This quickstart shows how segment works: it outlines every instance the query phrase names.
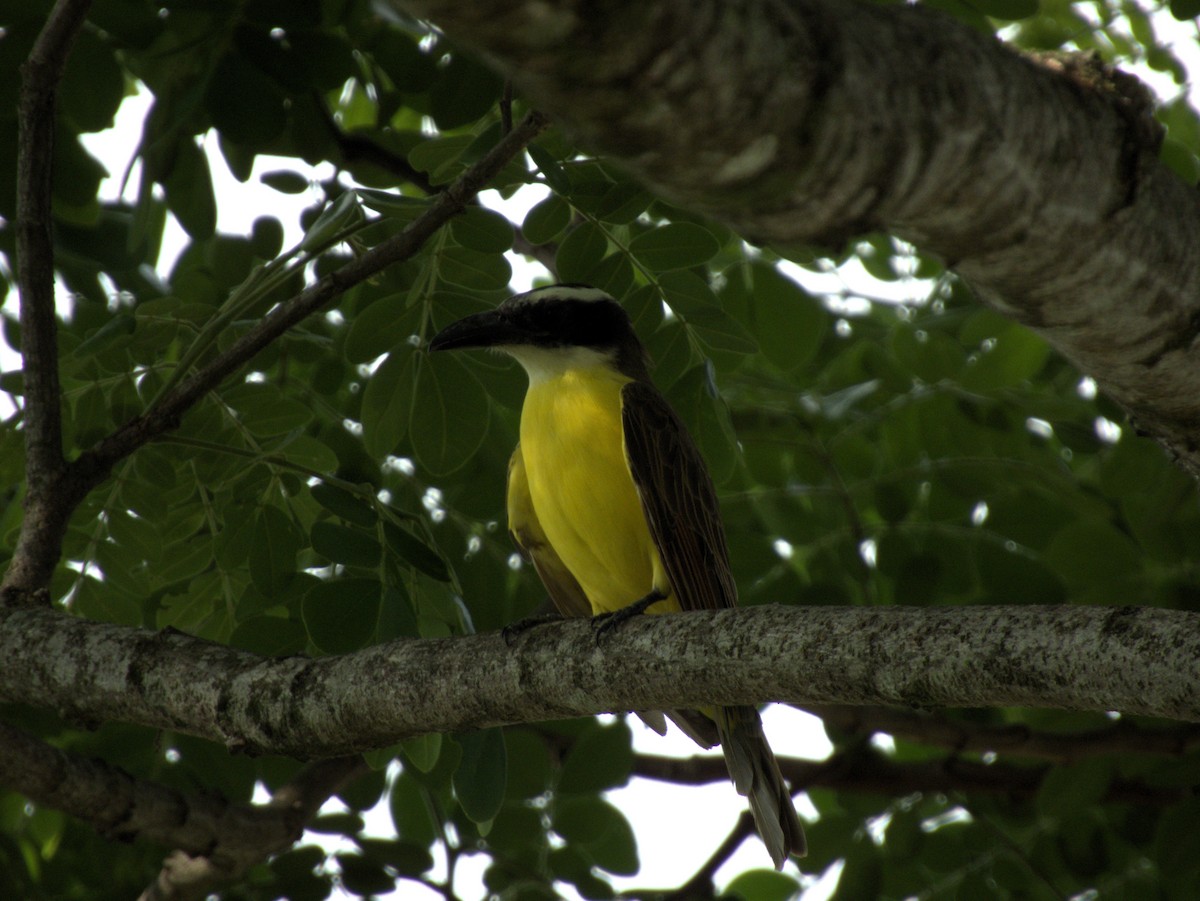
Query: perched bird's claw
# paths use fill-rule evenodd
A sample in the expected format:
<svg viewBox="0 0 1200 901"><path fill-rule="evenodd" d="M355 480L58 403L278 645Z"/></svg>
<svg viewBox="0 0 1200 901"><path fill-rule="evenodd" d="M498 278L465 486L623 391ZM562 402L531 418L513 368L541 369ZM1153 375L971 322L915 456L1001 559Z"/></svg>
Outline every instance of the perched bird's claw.
<svg viewBox="0 0 1200 901"><path fill-rule="evenodd" d="M594 632L597 644L607 635L629 619L644 614L647 608L658 601L664 600L667 596L657 589L653 589L649 594L627 606L614 611L597 614L590 621Z"/></svg>
<svg viewBox="0 0 1200 901"><path fill-rule="evenodd" d="M554 613L535 615L523 618L501 628L501 636L507 646L511 647L518 637L528 631L539 626L559 621L565 618L560 614Z"/></svg>

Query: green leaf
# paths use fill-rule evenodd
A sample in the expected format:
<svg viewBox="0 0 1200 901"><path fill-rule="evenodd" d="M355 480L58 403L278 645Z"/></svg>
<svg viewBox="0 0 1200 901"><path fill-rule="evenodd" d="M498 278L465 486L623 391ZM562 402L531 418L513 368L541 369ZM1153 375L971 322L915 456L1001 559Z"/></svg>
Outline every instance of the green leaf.
<svg viewBox="0 0 1200 901"><path fill-rule="evenodd" d="M121 510L110 510L107 522L110 537L119 544L140 555L145 561L157 561L161 555L163 547L161 530L150 521Z"/></svg>
<svg viewBox="0 0 1200 901"><path fill-rule="evenodd" d="M558 238L567 228L570 223L571 211L570 205L560 196L553 194L532 207L526 215L522 227L523 236L534 245L548 244Z"/></svg>
<svg viewBox="0 0 1200 901"><path fill-rule="evenodd" d="M368 363L410 338L418 327L420 316L419 305L407 306L407 296L402 293L393 293L375 300L357 314L352 321L345 342L345 352L347 360L352 363Z"/></svg>
<svg viewBox="0 0 1200 901"><path fill-rule="evenodd" d="M307 632L301 623L277 616L260 614L249 618L238 625L234 630L228 642L231 646L269 657L278 657L294 655L303 652L307 639Z"/></svg>
<svg viewBox="0 0 1200 901"><path fill-rule="evenodd" d="M346 891L359 896L375 896L395 890L396 885L395 881L382 864L367 859L361 855L342 853L334 855L340 870L340 882Z"/></svg>
<svg viewBox="0 0 1200 901"><path fill-rule="evenodd" d="M410 163L419 170L429 173L431 179L436 185L450 181L461 166L458 160L474 139L472 135L449 135L428 140L416 145L409 153L408 158Z"/></svg>
<svg viewBox="0 0 1200 901"><path fill-rule="evenodd" d="M699 225L681 222L668 224L642 233L632 240L629 252L648 268L656 272L665 272L704 264L719 252L721 246L711 232Z"/></svg>
<svg viewBox="0 0 1200 901"><path fill-rule="evenodd" d="M1200 875L1200 831L1194 827L1200 816L1200 798L1193 797L1172 806L1160 818L1154 845L1154 857L1161 873L1168 874L1172 881L1178 880L1180 886L1194 886ZM1175 897L1186 898L1186 890Z"/></svg>
<svg viewBox="0 0 1200 901"><path fill-rule="evenodd" d="M363 188L356 189L364 206L386 217L406 223L415 219L429 208L430 202L427 198L412 197L388 191Z"/></svg>
<svg viewBox="0 0 1200 901"><path fill-rule="evenodd" d="M504 734L507 754L506 800L526 800L539 797L549 789L552 769L549 750L543 738L526 729L509 728Z"/></svg>
<svg viewBox="0 0 1200 901"><path fill-rule="evenodd" d="M499 811L504 798L507 772L507 764L504 734L498 727L475 732L456 734L455 739L462 748L462 755L453 778L454 791L464 812L475 823L487 823L494 819Z"/></svg>
<svg viewBox="0 0 1200 901"><path fill-rule="evenodd" d="M438 733L430 733L413 737L402 742L402 748L407 759L419 770L426 773L430 772L437 763L441 754L442 742L442 735Z"/></svg>
<svg viewBox="0 0 1200 901"><path fill-rule="evenodd" d="M506 289L512 274L510 264L501 253L482 253L466 247L447 246L439 256L439 275L449 283L473 290L484 291Z"/></svg>
<svg viewBox="0 0 1200 901"><path fill-rule="evenodd" d="M944 379L952 379L957 377L965 362L965 355L960 344L942 332L919 329L901 325L892 334L892 350L899 362L919 378L932 385Z"/></svg>
<svg viewBox="0 0 1200 901"><path fill-rule="evenodd" d="M984 342L978 356L963 370L961 382L963 386L972 390L991 391L1016 386L1032 378L1040 371L1050 356L1050 346L1041 338L1024 328L1016 325L1010 325Z"/></svg>
<svg viewBox="0 0 1200 901"><path fill-rule="evenodd" d="M468 208L464 214L452 220L450 226L453 237L464 247L487 254L503 253L513 247L513 228L505 217L491 210L476 206Z"/></svg>
<svg viewBox="0 0 1200 901"><path fill-rule="evenodd" d="M558 784L559 791L564 793L597 792L622 786L628 782L633 762L632 738L628 727L623 721L610 726L591 728L574 743L564 762Z"/></svg>
<svg viewBox="0 0 1200 901"><path fill-rule="evenodd" d="M1054 536L1045 554L1045 559L1063 578L1070 589L1077 590L1097 586L1109 591L1135 577L1142 569L1142 560L1139 551L1126 535L1108 523L1096 520L1080 520L1067 525Z"/></svg>
<svg viewBox="0 0 1200 901"><path fill-rule="evenodd" d="M545 180L546 184L558 195L570 195L572 189L571 180L560 163L558 158L543 147L535 143L528 146L527 151Z"/></svg>
<svg viewBox="0 0 1200 901"><path fill-rule="evenodd" d="M72 601L72 609L78 615L94 620L130 626L139 626L143 625L141 605L130 596L118 590L111 584L92 578L81 578L77 586Z"/></svg>
<svg viewBox="0 0 1200 901"><path fill-rule="evenodd" d="M285 442L275 450L281 454L291 463L321 473L332 473L338 466L338 459L336 454L328 444L309 435L292 433Z"/></svg>
<svg viewBox="0 0 1200 901"><path fill-rule="evenodd" d="M1043 816L1066 818L1093 808L1100 803L1106 794L1114 775L1112 762L1104 757L1090 757L1071 764L1057 766L1050 769L1039 788L1036 800L1038 812Z"/></svg>
<svg viewBox="0 0 1200 901"><path fill-rule="evenodd" d="M498 101L503 81L499 76L470 57L456 50L451 56L449 63L440 69L430 92L430 112L440 130L448 130L471 123L483 116Z"/></svg>
<svg viewBox="0 0 1200 901"><path fill-rule="evenodd" d="M387 545L399 556L414 567L435 579L445 582L450 581L450 574L444 561L437 551L408 531L387 521L384 526L384 532Z"/></svg>
<svg viewBox="0 0 1200 901"><path fill-rule="evenodd" d="M416 458L428 471L436 475L447 475L462 467L475 455L487 434L489 419L489 403L484 389L472 371L455 357L441 354L434 363L422 355L423 366L418 364L409 423L409 438Z"/></svg>
<svg viewBox="0 0 1200 901"><path fill-rule="evenodd" d="M794 877L784 873L760 869L746 871L731 881L725 890L724 895L733 898L741 898L747 901L785 901L794 897L799 893L800 885Z"/></svg>
<svg viewBox="0 0 1200 901"><path fill-rule="evenodd" d="M379 582L369 579L353 578L319 582L304 595L301 609L305 627L313 644L324 653L339 654L359 650L369 642L375 630L379 615L382 587Z"/></svg>
<svg viewBox="0 0 1200 901"><path fill-rule="evenodd" d="M671 272L660 277L659 284L666 302L677 315L685 319L693 314L719 309L719 300L705 279L692 272Z"/></svg>
<svg viewBox="0 0 1200 901"><path fill-rule="evenodd" d="M599 262L591 271L588 277L588 281L592 286L604 291L614 298L621 298L630 288L634 281L634 271L628 257L623 254L611 254Z"/></svg>
<svg viewBox="0 0 1200 901"><path fill-rule="evenodd" d="M198 241L208 238L215 232L217 214L211 175L206 157L192 140L184 140L179 143L175 163L163 184L168 206L190 237Z"/></svg>
<svg viewBox="0 0 1200 901"><path fill-rule="evenodd" d="M601 220L618 224L627 224L633 222L649 205L653 198L642 188L634 184L626 182L618 182L610 187L601 199L596 209L596 216Z"/></svg>
<svg viewBox="0 0 1200 901"><path fill-rule="evenodd" d="M306 232L301 244L302 249L312 252L327 246L339 234L352 225L363 220L363 215L357 195L354 191L345 191L324 208L316 220Z"/></svg>
<svg viewBox="0 0 1200 901"><path fill-rule="evenodd" d="M259 216L252 225L252 231L250 239L250 247L253 254L261 260L273 260L278 256L282 249L284 237L284 228L278 219L272 216Z"/></svg>
<svg viewBox="0 0 1200 901"><path fill-rule="evenodd" d="M766 357L785 370L791 371L807 364L813 359L825 336L830 318L823 306L795 282L773 267L756 261L747 267L744 288L750 295L749 312L752 333Z"/></svg>
<svg viewBox="0 0 1200 901"><path fill-rule="evenodd" d="M275 170L264 173L260 176L260 181L275 190L287 194L300 194L305 192L311 187L309 179L297 172L290 170Z"/></svg>
<svg viewBox="0 0 1200 901"><path fill-rule="evenodd" d="M636 841L629 823L618 809L599 797L586 795L558 800L555 805L552 820L555 831L565 840L583 853L598 867L616 875L635 875L639 868Z"/></svg>
<svg viewBox="0 0 1200 901"><path fill-rule="evenodd" d="M345 521L367 528L374 527L378 519L375 509L361 498L337 486L324 482L318 482L309 486L310 495L323 507Z"/></svg>
<svg viewBox="0 0 1200 901"><path fill-rule="evenodd" d="M434 860L427 848L411 842L366 838L360 836L355 839L368 858L391 868L400 874L412 878L417 878L434 866Z"/></svg>
<svg viewBox="0 0 1200 901"><path fill-rule="evenodd" d="M378 567L381 561L382 548L374 538L359 529L340 525L326 521L313 523L311 530L311 541L313 550L330 561L349 566L368 568Z"/></svg>
<svg viewBox="0 0 1200 901"><path fill-rule="evenodd" d="M560 244L556 256L556 268L560 281L567 283L586 283L591 272L605 255L608 247L607 239L601 227L591 222L584 222L571 231Z"/></svg>
<svg viewBox="0 0 1200 901"><path fill-rule="evenodd" d="M389 801L389 809L398 836L423 847L429 847L437 839L438 829L432 817L429 802L426 796L426 789L409 772L403 771L392 783Z"/></svg>
<svg viewBox="0 0 1200 901"><path fill-rule="evenodd" d="M250 432L260 436L273 436L291 431L309 423L313 417L312 407L287 395L277 386L261 382L243 382L223 392L221 398L238 412L240 420Z"/></svg>
<svg viewBox="0 0 1200 901"><path fill-rule="evenodd" d="M62 112L71 120L78 131L85 132L101 131L111 126L115 114L124 98L125 88L124 74L109 45L98 38L95 33L85 29L79 33L69 54L59 91Z"/></svg>
<svg viewBox="0 0 1200 901"><path fill-rule="evenodd" d="M1185 21L1200 16L1200 0L1170 0L1169 7L1172 16L1178 20Z"/></svg>
<svg viewBox="0 0 1200 901"><path fill-rule="evenodd" d="M410 345L403 344L396 347L370 377L364 392L360 415L364 433L364 443L369 454L378 460L392 453L407 433L418 362L418 356Z"/></svg>
<svg viewBox="0 0 1200 901"><path fill-rule="evenodd" d="M154 575L161 584L167 585L195 576L209 567L213 560L214 550L206 537L202 536L181 545L169 545L162 561L156 566Z"/></svg>
<svg viewBox="0 0 1200 901"><path fill-rule="evenodd" d="M205 102L215 127L231 140L240 144L258 146L270 142L284 130L287 120L284 104L284 95L279 85L243 55L231 52L222 59L209 79Z"/></svg>
<svg viewBox="0 0 1200 901"><path fill-rule="evenodd" d="M214 596L208 589L209 585L193 585L187 594L171 595L166 598L156 613L155 624L158 629L171 628L197 635L212 635L211 629L218 614Z"/></svg>
<svg viewBox="0 0 1200 901"><path fill-rule="evenodd" d="M289 517L276 506L263 506L256 519L250 545L250 575L256 587L266 595L271 596L285 587L295 574L296 556L301 546L300 535Z"/></svg>
<svg viewBox="0 0 1200 901"><path fill-rule="evenodd" d="M845 862L835 890L831 897L833 901L873 901L881 896L883 877L880 851L869 842L858 841L845 853Z"/></svg>

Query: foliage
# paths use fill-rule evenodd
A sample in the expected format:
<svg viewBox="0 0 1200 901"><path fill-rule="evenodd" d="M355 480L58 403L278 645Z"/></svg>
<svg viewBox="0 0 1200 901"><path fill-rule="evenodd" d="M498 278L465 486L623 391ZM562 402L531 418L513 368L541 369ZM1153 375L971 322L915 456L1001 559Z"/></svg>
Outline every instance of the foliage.
<svg viewBox="0 0 1200 901"><path fill-rule="evenodd" d="M553 263L558 280L594 283L623 300L656 361L655 378L695 432L718 482L743 603L845 604L1128 603L1200 607L1200 513L1193 485L1040 339L980 306L942 265L878 235L839 251L748 247L735 234L654 197L552 129L491 185L504 197L535 184L545 195L519 222L479 206L451 223L415 256L340 297L334 312L308 320L186 414L175 433L133 455L75 513L52 592L78 616L157 629L172 627L264 654L338 654L390 639L492 630L537 610L544 596L531 571L516 569L503 524L502 481L514 437L524 378L499 358L428 357L423 344L440 326L507 296L513 247ZM72 301L60 329L68 457L80 453L232 342L276 303L408 223L501 133L502 82L431 29L363 0L97 1L65 73L54 189L58 274ZM315 824L352 842L335 856L306 843L257 868L230 898L324 898L335 881L354 896L388 892L400 879L436 883L435 856L488 855L485 885L496 897L554 897L568 884L587 899L613 896L607 876L638 872L636 836L603 792L628 781L634 761L625 725L580 721L414 740L373 757L403 764L390 781L379 771L342 793L351 813ZM816 788L807 873L846 860L837 897L1061 897L1095 890L1118 897L1188 897L1200 878L1193 800L1179 800L1200 782L1195 751L1175 759L1110 752L1051 767L1035 791L878 794ZM0 795L0 895L36 898L128 897L150 882L162 849L112 846L68 817ZM248 801L256 782L278 786L296 767L290 761L237 759L204 742L109 722L87 732L42 711L6 709L6 718L71 751L105 758L140 776ZM1133 3L939 0L933 4L1027 48L1076 47L1185 77L1152 16ZM208 149L215 143L232 173L246 181L263 155L287 159L259 178L281 193L317 197L302 213L303 242L284 249L285 224L265 209L247 234L219 233ZM136 89L152 97L140 143L136 203L99 199L103 171L79 137L105 129ZM2 0L0 162L14 171L16 72L50 7L46 0ZM946 714L965 730L1003 725L1070 733L1107 726L1104 717L1007 709ZM0 434L2 552L7 558L22 514L20 411ZM1200 119L1182 96L1163 105L1168 157L1183 175L1196 175ZM799 885L793 876L749 873L730 889L746 899L787 897ZM396 830L389 838L364 838L358 814L387 796ZM0 181L0 249L13 267L14 185ZM898 738L894 763L954 757L956 750ZM169 216L187 232L186 248L169 268L156 267ZM1116 803L1109 791L1118 779L1160 790L1151 803ZM876 298L844 284L859 264L874 278ZM19 346L16 318L4 317L7 345ZM864 738L831 732L838 753ZM1182 0L1169 6L1182 19L1198 10ZM7 374L2 387L19 397L20 377Z"/></svg>

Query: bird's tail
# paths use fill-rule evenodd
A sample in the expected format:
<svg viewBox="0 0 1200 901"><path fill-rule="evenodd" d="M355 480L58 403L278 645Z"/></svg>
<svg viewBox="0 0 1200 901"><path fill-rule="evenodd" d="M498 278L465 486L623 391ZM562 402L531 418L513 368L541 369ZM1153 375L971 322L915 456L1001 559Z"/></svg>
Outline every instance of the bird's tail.
<svg viewBox="0 0 1200 901"><path fill-rule="evenodd" d="M806 852L806 840L789 791L772 750L766 740L757 710L752 706L718 707L713 712L728 770L737 791L747 798L758 831L777 869L781 868L789 856L803 856Z"/></svg>

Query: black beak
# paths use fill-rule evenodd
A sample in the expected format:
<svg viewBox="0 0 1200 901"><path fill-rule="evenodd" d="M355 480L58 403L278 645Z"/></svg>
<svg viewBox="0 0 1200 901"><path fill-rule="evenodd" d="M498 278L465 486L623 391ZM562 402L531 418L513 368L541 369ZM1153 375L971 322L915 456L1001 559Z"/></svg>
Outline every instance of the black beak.
<svg viewBox="0 0 1200 901"><path fill-rule="evenodd" d="M517 328L513 326L507 317L497 310L490 310L468 316L448 326L431 339L428 346L430 351L452 350L470 348L492 347L501 345L522 343L526 336Z"/></svg>

